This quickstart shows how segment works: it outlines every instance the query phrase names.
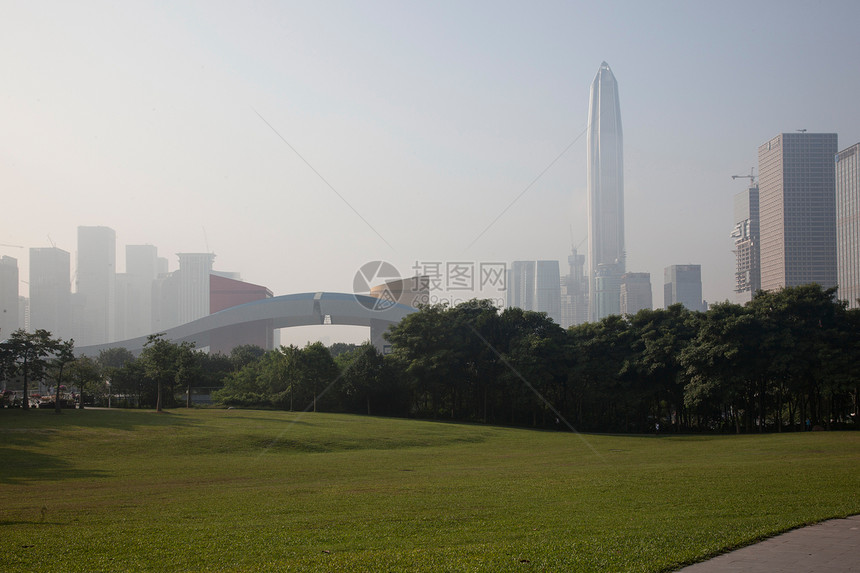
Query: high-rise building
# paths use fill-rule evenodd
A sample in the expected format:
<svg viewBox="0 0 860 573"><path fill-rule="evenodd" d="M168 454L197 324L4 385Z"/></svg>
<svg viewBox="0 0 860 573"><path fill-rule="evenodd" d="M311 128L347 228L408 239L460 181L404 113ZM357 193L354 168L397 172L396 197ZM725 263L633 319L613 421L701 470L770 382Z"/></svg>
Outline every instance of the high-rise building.
<svg viewBox="0 0 860 573"><path fill-rule="evenodd" d="M71 303L70 282L70 255L67 251L54 247L48 248L31 248L29 254L30 330L46 329L56 337L65 339L70 338L70 307Z"/></svg>
<svg viewBox="0 0 860 573"><path fill-rule="evenodd" d="M16 258L3 255L0 259L0 340L5 339L20 327L19 312L19 272Z"/></svg>
<svg viewBox="0 0 860 573"><path fill-rule="evenodd" d="M139 335L132 333L131 322L132 320L130 315L134 312L135 298L133 292L132 277L127 273L115 273L115 302L114 319L115 321L114 332L117 341L126 340Z"/></svg>
<svg viewBox="0 0 860 573"><path fill-rule="evenodd" d="M664 307L668 308L672 304L680 303L691 311L707 311L702 295L701 266L690 264L688 265L672 265L664 268Z"/></svg>
<svg viewBox="0 0 860 573"><path fill-rule="evenodd" d="M748 189L735 195L734 200L734 218L735 226L731 236L734 240L734 252L736 259L735 284L734 290L736 303L742 304L750 301L761 286L759 190L758 185L753 181Z"/></svg>
<svg viewBox="0 0 860 573"><path fill-rule="evenodd" d="M837 281L835 174L834 159L837 152L837 133L781 133L758 148L759 165L761 260L761 289L770 290L812 283L828 288L836 285Z"/></svg>
<svg viewBox="0 0 860 573"><path fill-rule="evenodd" d="M507 287L508 298L507 305L531 311L544 312L557 324L561 324L561 282L558 261L514 261L509 271Z"/></svg>
<svg viewBox="0 0 860 573"><path fill-rule="evenodd" d="M838 153L836 160L836 212L838 299L847 301L849 308L860 308L860 234L860 142Z"/></svg>
<svg viewBox="0 0 860 573"><path fill-rule="evenodd" d="M625 272L624 221L623 198L623 139L617 82L608 64L603 62L591 85L587 134L588 239L589 247L588 263L590 286L590 320L598 320L609 314L620 313L620 278Z"/></svg>
<svg viewBox="0 0 860 573"><path fill-rule="evenodd" d="M597 268L592 283L591 308L595 315L596 321L611 315L619 315L621 312L620 297L621 287L621 278L624 274L619 272L619 267L615 264L600 264Z"/></svg>
<svg viewBox="0 0 860 573"><path fill-rule="evenodd" d="M78 248L76 272L76 296L83 311L75 321L75 341L77 345L82 346L112 342L114 338L115 321L114 317L115 307L116 239L113 228L98 226L78 226Z"/></svg>
<svg viewBox="0 0 860 573"><path fill-rule="evenodd" d="M527 310L534 310L535 261L515 261L511 263L508 273L506 287L507 306Z"/></svg>
<svg viewBox="0 0 860 573"><path fill-rule="evenodd" d="M178 272L160 274L152 284L152 307L151 322L153 334L179 325L179 301L180 281Z"/></svg>
<svg viewBox="0 0 860 573"><path fill-rule="evenodd" d="M569 274L561 277L561 326L566 329L572 326L584 323L588 320L588 281L585 272L585 255L579 254L576 248L572 246L571 253L568 257Z"/></svg>
<svg viewBox="0 0 860 573"><path fill-rule="evenodd" d="M558 261L542 260L544 261L536 261L535 284L535 310L539 312L544 312L557 324L561 324L561 303L560 280L560 271Z"/></svg>
<svg viewBox="0 0 860 573"><path fill-rule="evenodd" d="M28 332L31 332L30 323L30 299L27 297L19 296L19 309L18 313L19 321L19 328L23 329Z"/></svg>
<svg viewBox="0 0 860 573"><path fill-rule="evenodd" d="M152 245L126 245L126 271L123 276L117 274L117 330L116 335L118 340L128 339L153 333L152 321L153 305L152 299L153 283L158 275L158 265L157 248Z"/></svg>
<svg viewBox="0 0 860 573"><path fill-rule="evenodd" d="M651 310L653 307L653 300L650 273L638 272L628 272L621 276L620 293L620 306L622 315L634 315L641 310L646 309Z"/></svg>
<svg viewBox="0 0 860 573"><path fill-rule="evenodd" d="M211 253L178 253L179 261L179 297L178 302L179 324L184 324L208 315L210 311L210 276L215 255Z"/></svg>

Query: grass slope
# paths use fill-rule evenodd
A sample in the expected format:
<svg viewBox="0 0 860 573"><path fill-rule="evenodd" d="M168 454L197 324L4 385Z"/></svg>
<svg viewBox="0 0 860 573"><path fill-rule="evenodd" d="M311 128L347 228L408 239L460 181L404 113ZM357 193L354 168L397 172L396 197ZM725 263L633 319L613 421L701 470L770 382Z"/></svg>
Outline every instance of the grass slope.
<svg viewBox="0 0 860 573"><path fill-rule="evenodd" d="M4 571L308 571L533 571L663 571L800 525L860 512L860 433L811 433L753 436L678 437L578 435L503 428L336 415L232 410L175 411L164 415L141 411L95 410L53 412L4 410L0 414L0 567Z"/></svg>

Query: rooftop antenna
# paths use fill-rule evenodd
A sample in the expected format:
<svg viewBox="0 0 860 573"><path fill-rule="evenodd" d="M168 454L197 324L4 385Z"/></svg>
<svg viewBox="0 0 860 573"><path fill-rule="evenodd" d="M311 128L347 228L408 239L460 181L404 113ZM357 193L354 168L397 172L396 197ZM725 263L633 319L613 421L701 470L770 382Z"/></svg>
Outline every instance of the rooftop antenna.
<svg viewBox="0 0 860 573"><path fill-rule="evenodd" d="M807 129L797 129L796 131L798 132L805 133L807 132Z"/></svg>

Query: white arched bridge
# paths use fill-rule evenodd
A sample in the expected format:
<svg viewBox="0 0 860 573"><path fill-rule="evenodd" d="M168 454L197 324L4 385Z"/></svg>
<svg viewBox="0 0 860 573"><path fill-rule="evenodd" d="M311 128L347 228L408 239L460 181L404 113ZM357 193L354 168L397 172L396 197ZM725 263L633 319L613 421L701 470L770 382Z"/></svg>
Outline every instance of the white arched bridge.
<svg viewBox="0 0 860 573"><path fill-rule="evenodd" d="M370 328L370 339L377 348L384 350L382 335L386 329L417 309L403 304L390 302L374 297L347 293L317 292L286 295L256 301L231 307L185 324L164 330L165 338L175 343L192 342L199 348L210 347L219 336L223 337L233 331L249 326L264 327L270 330L300 326L319 325L341 325L364 326ZM125 348L136 354L140 352L147 341L147 335L136 338L97 345L77 347L77 353L89 356L97 356L101 350L120 347Z"/></svg>

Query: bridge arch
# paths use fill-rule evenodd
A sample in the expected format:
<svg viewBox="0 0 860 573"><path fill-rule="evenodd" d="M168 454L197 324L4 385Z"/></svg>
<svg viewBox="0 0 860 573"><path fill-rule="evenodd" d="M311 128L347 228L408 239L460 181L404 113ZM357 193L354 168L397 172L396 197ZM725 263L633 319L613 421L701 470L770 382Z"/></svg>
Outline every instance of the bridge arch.
<svg viewBox="0 0 860 573"><path fill-rule="evenodd" d="M381 351L385 350L382 335L386 329L418 309L399 303L389 303L374 297L346 293L326 292L311 292L286 295L255 301L228 308L182 325L164 330L165 338L175 343L192 342L199 348L208 347L218 335L246 325L261 324L272 330L298 326L321 325L349 325L370 327L370 341ZM121 347L139 355L147 339L147 335L126 340L103 344L80 347L76 349L79 354L96 357L102 350Z"/></svg>

